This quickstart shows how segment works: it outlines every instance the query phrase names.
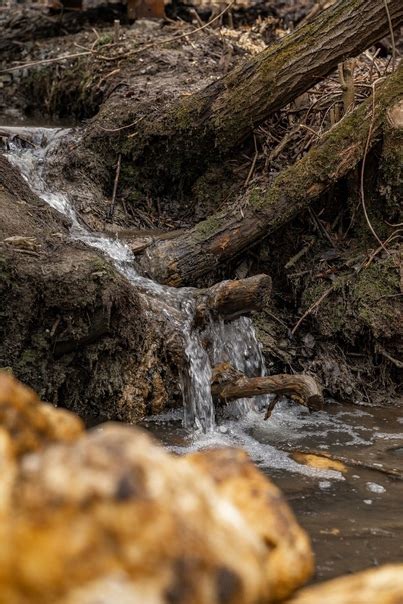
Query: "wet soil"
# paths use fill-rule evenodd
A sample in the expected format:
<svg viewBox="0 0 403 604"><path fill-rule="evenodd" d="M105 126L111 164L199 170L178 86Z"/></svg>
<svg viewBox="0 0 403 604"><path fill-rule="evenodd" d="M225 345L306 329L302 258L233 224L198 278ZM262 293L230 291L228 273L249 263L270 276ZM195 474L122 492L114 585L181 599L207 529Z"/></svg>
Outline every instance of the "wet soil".
<svg viewBox="0 0 403 604"><path fill-rule="evenodd" d="M69 221L33 194L18 172L4 157L0 157L0 369L10 369L19 379L37 390L43 399L72 410L81 415L92 413L99 418L135 422L179 395L177 371L165 350L163 330L157 321L151 321L138 294L123 277L117 273L103 255L78 242L72 242L68 231ZM154 366L154 355L160 359Z"/></svg>

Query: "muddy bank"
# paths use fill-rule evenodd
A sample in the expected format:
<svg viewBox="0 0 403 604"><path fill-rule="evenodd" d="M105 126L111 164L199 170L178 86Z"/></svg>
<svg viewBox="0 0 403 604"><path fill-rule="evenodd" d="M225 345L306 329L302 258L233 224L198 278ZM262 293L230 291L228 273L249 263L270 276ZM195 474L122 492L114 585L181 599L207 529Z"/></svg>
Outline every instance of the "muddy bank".
<svg viewBox="0 0 403 604"><path fill-rule="evenodd" d="M4 158L0 158L0 197L0 257L1 261L0 290L1 344L0 367L11 369L15 375L35 387L44 399L71 409L84 416L137 421L146 414L157 411L177 397L178 379L174 362L169 358L163 340L164 326L150 320L138 295L126 280L118 274L102 255L79 243L73 244L69 239L66 220L33 195L19 175Z"/></svg>

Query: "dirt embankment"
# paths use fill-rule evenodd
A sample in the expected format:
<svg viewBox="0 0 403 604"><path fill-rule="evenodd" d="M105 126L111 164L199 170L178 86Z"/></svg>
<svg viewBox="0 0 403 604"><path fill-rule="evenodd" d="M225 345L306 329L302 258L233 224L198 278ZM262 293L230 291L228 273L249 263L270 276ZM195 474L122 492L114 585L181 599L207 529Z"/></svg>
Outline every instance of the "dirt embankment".
<svg viewBox="0 0 403 604"><path fill-rule="evenodd" d="M163 327L150 320L136 292L124 278L120 276L100 254L80 244L70 243L66 220L33 195L18 173L4 158L0 157L0 368L11 368L16 376L37 388L45 399L76 411L87 418L91 416L136 421L148 413L156 412L177 396L177 378L172 360L167 357L163 340Z"/></svg>

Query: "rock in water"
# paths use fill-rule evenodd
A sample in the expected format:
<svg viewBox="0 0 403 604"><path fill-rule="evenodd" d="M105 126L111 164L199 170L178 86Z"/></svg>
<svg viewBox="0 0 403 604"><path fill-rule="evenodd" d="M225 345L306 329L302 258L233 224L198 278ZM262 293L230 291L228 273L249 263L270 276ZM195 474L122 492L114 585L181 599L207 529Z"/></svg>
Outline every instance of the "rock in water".
<svg viewBox="0 0 403 604"><path fill-rule="evenodd" d="M215 604L250 604L263 600L267 602L289 592L309 576L313 563L308 541L279 492L251 463L240 451L219 451L181 457L170 455L146 433L134 427L110 424L86 433L81 431L81 423L67 414L56 429L52 419L62 412L51 409L43 414L43 406L31 391L21 386L10 377L2 376L0 398L3 427L0 433L0 462L2 466L0 509L0 604Z"/></svg>
<svg viewBox="0 0 403 604"><path fill-rule="evenodd" d="M391 564L352 575L328 581L317 586L304 589L291 600L287 601L288 604L401 604L403 600L403 564Z"/></svg>

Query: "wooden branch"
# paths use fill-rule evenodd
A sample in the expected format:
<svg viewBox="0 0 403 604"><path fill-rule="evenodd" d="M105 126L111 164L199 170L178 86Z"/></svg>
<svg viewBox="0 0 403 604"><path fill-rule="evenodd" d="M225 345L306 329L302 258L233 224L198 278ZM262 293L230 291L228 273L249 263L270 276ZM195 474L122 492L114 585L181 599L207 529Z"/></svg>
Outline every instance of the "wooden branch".
<svg viewBox="0 0 403 604"><path fill-rule="evenodd" d="M269 394L277 394L276 400L280 395L285 395L293 399L298 403L308 407L311 410L322 410L324 405L322 390L314 378L308 375L293 375L281 374L272 376L258 377L252 377L250 378L239 372L227 363L223 363L214 368L212 380L212 393L215 398L222 402L226 402L241 398L248 398L260 395ZM268 414L266 414L266 419L269 417L275 403L269 406Z"/></svg>
<svg viewBox="0 0 403 604"><path fill-rule="evenodd" d="M403 64L376 89L374 99L370 98L341 120L300 160L280 173L267 190L257 186L250 189L242 201L243 209L242 217L235 207L222 210L173 240L159 243L148 250L147 258L142 259L145 268L156 280L171 285L178 286L192 282L232 258L285 224L303 210L341 178L349 173L363 157L366 149L380 139L387 119L388 109L394 106L403 97Z"/></svg>
<svg viewBox="0 0 403 604"><path fill-rule="evenodd" d="M196 312L196 322L203 322L210 312L213 316L220 316L227 320L232 320L240 316L254 311L261 310L265 304L271 292L271 279L268 275L263 274L240 280L229 280L221 282L211 288L204 290L199 290L197 307Z"/></svg>

